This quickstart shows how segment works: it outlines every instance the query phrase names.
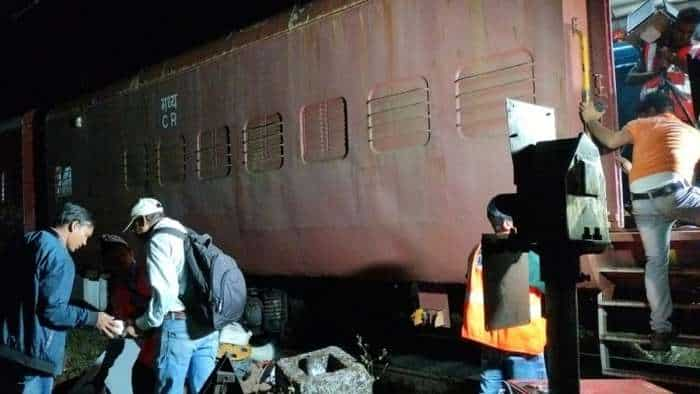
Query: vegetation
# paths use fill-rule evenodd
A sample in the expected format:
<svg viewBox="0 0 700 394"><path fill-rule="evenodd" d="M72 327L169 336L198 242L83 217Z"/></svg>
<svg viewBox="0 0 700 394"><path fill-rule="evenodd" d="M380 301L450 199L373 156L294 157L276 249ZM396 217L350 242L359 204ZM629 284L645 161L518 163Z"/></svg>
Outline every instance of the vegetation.
<svg viewBox="0 0 700 394"><path fill-rule="evenodd" d="M692 367L700 367L700 349L672 346L671 351L665 352L656 352L648 351L635 344L635 350L641 354L641 358L658 363L687 366Z"/></svg>
<svg viewBox="0 0 700 394"><path fill-rule="evenodd" d="M389 358L389 353L386 348L382 348L378 354L372 354L369 344L363 341L362 335L356 335L357 342L360 352L360 362L364 365L368 372L375 380L375 382L379 381L386 371L390 363Z"/></svg>
<svg viewBox="0 0 700 394"><path fill-rule="evenodd" d="M95 360L105 349L107 345L108 339L102 335L93 327L87 327L78 329L69 330L67 340L64 373L59 377L58 381L64 381L72 379L79 376L89 368L93 364Z"/></svg>

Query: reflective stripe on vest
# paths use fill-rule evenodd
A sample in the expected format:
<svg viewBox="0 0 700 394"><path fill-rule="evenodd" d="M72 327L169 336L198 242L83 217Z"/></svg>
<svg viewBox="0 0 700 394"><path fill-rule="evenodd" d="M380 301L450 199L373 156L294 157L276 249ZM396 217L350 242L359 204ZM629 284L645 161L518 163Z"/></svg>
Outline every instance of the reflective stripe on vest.
<svg viewBox="0 0 700 394"><path fill-rule="evenodd" d="M469 274L467 278L464 308L464 316L461 334L463 339L471 340L495 348L506 351L534 355L543 353L546 342L546 320L542 317L541 308L541 295L537 290L530 288L529 297L531 321L525 325L509 328L487 331L485 327L484 300L482 274L482 268L476 263L481 254L479 245L470 255Z"/></svg>
<svg viewBox="0 0 700 394"><path fill-rule="evenodd" d="M646 43L646 45L643 45L642 51L644 62L646 72L647 71L652 71L660 67L660 62L656 55L657 45L654 41L654 43Z"/></svg>

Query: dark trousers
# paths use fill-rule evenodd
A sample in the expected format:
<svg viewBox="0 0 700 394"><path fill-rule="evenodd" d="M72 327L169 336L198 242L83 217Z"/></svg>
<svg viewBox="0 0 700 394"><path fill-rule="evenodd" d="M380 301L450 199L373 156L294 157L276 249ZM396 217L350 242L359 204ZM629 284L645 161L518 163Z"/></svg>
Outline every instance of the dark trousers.
<svg viewBox="0 0 700 394"><path fill-rule="evenodd" d="M132 392L136 394L146 393L149 394L155 392L155 377L152 365L148 366L138 360L132 366ZM124 350L125 346L125 339L115 339L110 341L107 347L105 357L100 370L92 382L99 391L105 389L105 381L110 369L114 364L116 360Z"/></svg>
<svg viewBox="0 0 700 394"><path fill-rule="evenodd" d="M105 381L109 373L110 368L113 366L116 360L123 351L125 346L125 341L121 338L116 339L111 339L108 343L106 350L104 359L97 374L93 379L92 383L98 391L104 389L105 385Z"/></svg>
<svg viewBox="0 0 700 394"><path fill-rule="evenodd" d="M137 360L132 369L132 389L134 393L153 393L155 390L155 386L156 380L154 370L152 366L147 366Z"/></svg>

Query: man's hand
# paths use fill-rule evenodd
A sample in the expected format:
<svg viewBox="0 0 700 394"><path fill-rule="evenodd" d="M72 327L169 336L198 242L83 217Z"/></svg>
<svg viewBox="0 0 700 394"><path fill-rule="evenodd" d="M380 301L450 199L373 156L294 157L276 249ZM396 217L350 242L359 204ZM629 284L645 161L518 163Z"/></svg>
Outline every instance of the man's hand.
<svg viewBox="0 0 700 394"><path fill-rule="evenodd" d="M584 121L586 128L596 140L609 149L615 149L627 144L633 144L632 136L626 128L623 128L620 132L609 129L599 121L603 114L604 113L597 110L593 102L582 102L579 106L581 119Z"/></svg>
<svg viewBox="0 0 700 394"><path fill-rule="evenodd" d="M629 160L622 156L620 151L618 150L614 152L614 156L613 156L616 162L626 174L630 173L632 168L632 164Z"/></svg>
<svg viewBox="0 0 700 394"><path fill-rule="evenodd" d="M100 332L110 338L114 338L120 335L118 323L115 323L114 317L106 313L102 312L98 312L96 327Z"/></svg>
<svg viewBox="0 0 700 394"><path fill-rule="evenodd" d="M592 101L587 102L581 102L579 106L580 115L584 123L587 123L591 121L596 121L601 119L604 113L605 112L599 112Z"/></svg>
<svg viewBox="0 0 700 394"><path fill-rule="evenodd" d="M126 321L125 336L136 339L140 336L141 332L135 325L135 321L130 319Z"/></svg>

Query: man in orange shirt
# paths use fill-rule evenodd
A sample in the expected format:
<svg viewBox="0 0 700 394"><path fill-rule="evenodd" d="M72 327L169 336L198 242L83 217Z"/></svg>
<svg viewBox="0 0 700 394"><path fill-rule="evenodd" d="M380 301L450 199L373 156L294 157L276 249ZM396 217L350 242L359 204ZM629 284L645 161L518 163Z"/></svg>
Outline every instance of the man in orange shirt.
<svg viewBox="0 0 700 394"><path fill-rule="evenodd" d="M527 324L515 327L486 331L485 320L481 245L479 243L470 255L466 279L463 324L461 332L462 338L484 345L481 359L480 394L497 394L503 392L504 381L510 379L524 379L543 380L547 378L543 353L546 342L546 322L541 313L542 295L544 291L544 285L539 276L539 258L534 252L528 254L530 272L529 277L530 287L529 296L531 321ZM496 234L507 234L515 230L512 218L498 209L494 198L487 206L487 214Z"/></svg>
<svg viewBox="0 0 700 394"><path fill-rule="evenodd" d="M668 260L670 244L670 231L676 219L700 225L700 189L692 186L694 168L700 157L700 132L681 121L673 114L672 102L665 93L658 91L646 96L639 108L640 118L630 122L620 131L613 131L603 126L599 121L602 115L591 103L581 103L580 110L581 117L597 140L609 149L615 149L627 144L634 144L632 166L629 176L634 215L646 255L645 284L647 298L651 311L651 350L668 351L674 330L669 320L672 312L672 306L668 274Z"/></svg>

